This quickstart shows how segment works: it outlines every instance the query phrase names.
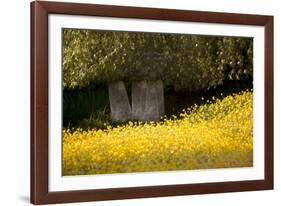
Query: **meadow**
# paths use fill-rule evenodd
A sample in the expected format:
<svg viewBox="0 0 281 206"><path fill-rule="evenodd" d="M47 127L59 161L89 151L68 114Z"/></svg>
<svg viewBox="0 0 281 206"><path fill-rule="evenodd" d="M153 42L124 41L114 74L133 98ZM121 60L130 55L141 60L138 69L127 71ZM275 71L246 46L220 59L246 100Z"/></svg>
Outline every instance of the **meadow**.
<svg viewBox="0 0 281 206"><path fill-rule="evenodd" d="M159 122L129 122L126 124L113 127L109 125L105 125L106 129L85 129L79 128L63 130L63 175L81 175L136 172L202 169L222 168L251 167L253 164L253 94L252 90L246 90L241 92L232 94L224 97L207 100L201 99L206 102L199 106L197 104L183 110L179 115L167 118L165 115Z"/></svg>

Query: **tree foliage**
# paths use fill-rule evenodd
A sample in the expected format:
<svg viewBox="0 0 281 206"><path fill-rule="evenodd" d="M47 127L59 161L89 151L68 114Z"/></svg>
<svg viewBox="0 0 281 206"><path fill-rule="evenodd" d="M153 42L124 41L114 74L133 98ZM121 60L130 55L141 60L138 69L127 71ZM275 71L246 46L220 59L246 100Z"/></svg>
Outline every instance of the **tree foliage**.
<svg viewBox="0 0 281 206"><path fill-rule="evenodd" d="M175 34L132 32L115 32L72 29L63 29L63 82L64 86L69 88L82 87L89 84L92 81L110 82L120 80L130 81L147 79L150 80L162 79L166 85L172 86L177 90L183 90L188 91L206 89L222 84L225 79L233 80L248 79L252 79L253 65L253 42L251 38L189 35L183 34Z"/></svg>

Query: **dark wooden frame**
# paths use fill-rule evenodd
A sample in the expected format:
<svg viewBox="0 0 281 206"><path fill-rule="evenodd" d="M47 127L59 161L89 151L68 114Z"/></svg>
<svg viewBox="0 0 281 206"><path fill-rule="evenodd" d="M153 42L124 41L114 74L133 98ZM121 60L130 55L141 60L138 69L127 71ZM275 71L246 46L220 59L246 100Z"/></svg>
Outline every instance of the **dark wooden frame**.
<svg viewBox="0 0 281 206"><path fill-rule="evenodd" d="M87 201L153 197L183 195L211 193L230 192L273 189L273 16L268 16L224 13L206 12L163 9L114 6L70 3L48 2L35 1L31 3L31 203L36 204L61 203ZM48 14L62 14L79 15L134 18L164 20L232 24L253 25L264 26L265 30L265 76L264 80L265 92L265 132L264 136L265 140L265 180L259 180L209 183L155 186L124 188L83 190L54 192L48 192Z"/></svg>

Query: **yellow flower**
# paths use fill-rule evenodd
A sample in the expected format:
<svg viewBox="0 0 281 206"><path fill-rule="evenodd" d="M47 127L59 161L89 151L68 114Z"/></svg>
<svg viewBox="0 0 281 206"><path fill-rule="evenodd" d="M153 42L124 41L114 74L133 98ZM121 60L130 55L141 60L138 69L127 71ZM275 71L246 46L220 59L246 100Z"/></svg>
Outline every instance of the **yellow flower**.
<svg viewBox="0 0 281 206"><path fill-rule="evenodd" d="M74 131L67 129L63 129L63 175L78 175L131 172L161 171L170 170L179 170L236 167L248 167L253 165L253 96L252 91L245 91L238 94L227 96L222 100L213 98L213 103L207 103L201 106L195 105L182 111L178 118L174 115L170 120L163 116L163 121L140 124L129 122L125 125L114 128L108 125L107 129L101 130L83 130L79 127Z"/></svg>

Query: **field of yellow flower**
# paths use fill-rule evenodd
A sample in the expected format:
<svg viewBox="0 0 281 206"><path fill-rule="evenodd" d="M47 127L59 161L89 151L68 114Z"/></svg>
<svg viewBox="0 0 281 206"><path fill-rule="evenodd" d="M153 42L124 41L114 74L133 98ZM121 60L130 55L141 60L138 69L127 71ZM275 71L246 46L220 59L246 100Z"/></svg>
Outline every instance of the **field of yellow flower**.
<svg viewBox="0 0 281 206"><path fill-rule="evenodd" d="M222 100L216 98L212 101L200 106L194 105L193 107L183 111L180 117L175 117L171 119L163 119L163 121L156 123L134 123L130 122L126 125L113 128L109 126L104 130L88 130L76 129L75 131L63 130L63 175L79 175L113 173L157 171L198 169L217 168L250 167L253 163L253 97L251 91L246 91L224 97Z"/></svg>

